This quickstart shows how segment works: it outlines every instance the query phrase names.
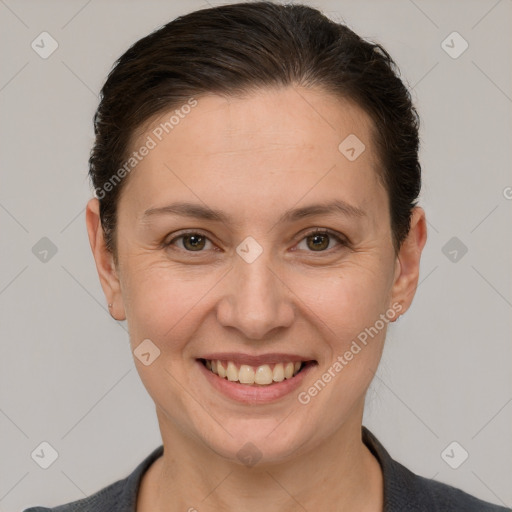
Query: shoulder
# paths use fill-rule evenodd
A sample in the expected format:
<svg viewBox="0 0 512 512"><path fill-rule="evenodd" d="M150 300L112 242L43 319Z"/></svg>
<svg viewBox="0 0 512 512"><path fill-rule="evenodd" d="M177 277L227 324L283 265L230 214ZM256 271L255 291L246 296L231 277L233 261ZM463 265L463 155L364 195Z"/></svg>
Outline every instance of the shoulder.
<svg viewBox="0 0 512 512"><path fill-rule="evenodd" d="M397 479L393 483L392 487L395 498L408 505L407 510L413 511L446 512L501 512L510 511L510 509L481 500L459 489L444 483L417 475L412 472L394 460ZM402 486L398 491L397 486Z"/></svg>
<svg viewBox="0 0 512 512"><path fill-rule="evenodd" d="M117 481L89 496L85 498L52 508L40 507L39 506L26 509L22 512L131 512L135 512L137 497L142 477L152 463L163 454L163 446L161 445L142 461L128 477Z"/></svg>
<svg viewBox="0 0 512 512"><path fill-rule="evenodd" d="M404 510L411 512L503 512L512 510L479 499L461 490L449 485L417 475L398 462L392 459L383 446L369 430L363 427L362 435L364 443L378 460L382 468L384 484L384 512L396 512Z"/></svg>
<svg viewBox="0 0 512 512"><path fill-rule="evenodd" d="M459 489L449 485L412 474L417 481L418 487L429 493L435 503L440 511L456 511L463 510L469 512L501 512L510 511L510 509L481 500Z"/></svg>
<svg viewBox="0 0 512 512"><path fill-rule="evenodd" d="M104 488L92 495L82 499L58 506L53 508L39 507L33 507L25 510L24 512L101 512L111 510L118 510L120 500L126 485L126 479L120 480Z"/></svg>

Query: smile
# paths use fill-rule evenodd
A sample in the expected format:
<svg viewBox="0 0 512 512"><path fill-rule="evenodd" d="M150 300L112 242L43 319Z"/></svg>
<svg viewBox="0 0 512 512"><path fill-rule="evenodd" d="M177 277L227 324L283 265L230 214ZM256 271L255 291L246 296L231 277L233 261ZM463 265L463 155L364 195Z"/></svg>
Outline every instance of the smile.
<svg viewBox="0 0 512 512"><path fill-rule="evenodd" d="M212 388L229 399L246 404L270 404L291 395L300 387L309 374L318 364L316 360L309 360L296 355L284 354L269 354L257 356L235 353L219 353L206 355L202 358L195 359L198 368Z"/></svg>
<svg viewBox="0 0 512 512"><path fill-rule="evenodd" d="M299 373L306 364L306 362L283 362L254 366L246 364L237 364L232 361L210 360L201 360L206 368L216 375L229 381L247 385L253 385L266 386L283 381L286 379L290 379Z"/></svg>

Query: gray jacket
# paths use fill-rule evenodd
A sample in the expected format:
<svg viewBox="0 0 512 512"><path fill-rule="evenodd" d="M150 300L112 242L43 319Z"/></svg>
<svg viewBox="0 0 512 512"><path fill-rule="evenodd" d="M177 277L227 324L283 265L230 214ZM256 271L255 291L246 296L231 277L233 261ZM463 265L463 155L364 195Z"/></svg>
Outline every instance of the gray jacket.
<svg viewBox="0 0 512 512"><path fill-rule="evenodd" d="M458 489L439 482L416 475L399 463L393 460L388 453L372 433L363 426L362 431L363 440L366 445L377 458L382 468L384 484L384 512L503 512L512 510L480 500ZM145 460L141 462L129 476L108 486L86 498L53 508L32 507L23 512L136 512L137 493L143 474L155 460L163 454L163 445L153 451Z"/></svg>

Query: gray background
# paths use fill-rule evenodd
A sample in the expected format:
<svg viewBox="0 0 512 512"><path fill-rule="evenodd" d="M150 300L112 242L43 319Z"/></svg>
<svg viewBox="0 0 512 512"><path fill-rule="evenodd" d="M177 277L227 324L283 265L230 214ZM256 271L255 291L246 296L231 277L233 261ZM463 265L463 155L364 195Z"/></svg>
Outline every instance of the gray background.
<svg viewBox="0 0 512 512"><path fill-rule="evenodd" d="M86 235L83 207L91 194L87 179L87 158L93 140L92 117L98 101L97 94L114 60L139 38L182 13L208 6L204 1L28 1L0 0L2 66L0 79L1 153L0 221L1 225L0 306L1 319L0 470L0 511L14 511L32 505L54 505L81 498L128 474L161 441L153 404L140 382L129 349L126 325L115 321L108 314ZM429 222L429 237L422 260L420 283L412 309L390 329L382 363L368 395L365 422L394 457L418 474L455 485L483 499L512 506L512 351L511 228L512 188L510 140L511 134L512 0L448 1L321 1L311 3L368 39L381 42L398 63L420 110L424 183L421 201ZM48 31L60 46L48 59L42 59L30 46L42 31ZM30 456L43 440L49 442L60 455L45 471ZM440 455L455 440L470 454L468 460L453 470ZM469 43L469 48L456 59L448 55L440 44L455 30ZM48 237L57 249L56 255L40 253ZM457 448L450 454L456 462L462 452ZM453 236L457 245L442 249ZM448 43L458 50L461 42Z"/></svg>

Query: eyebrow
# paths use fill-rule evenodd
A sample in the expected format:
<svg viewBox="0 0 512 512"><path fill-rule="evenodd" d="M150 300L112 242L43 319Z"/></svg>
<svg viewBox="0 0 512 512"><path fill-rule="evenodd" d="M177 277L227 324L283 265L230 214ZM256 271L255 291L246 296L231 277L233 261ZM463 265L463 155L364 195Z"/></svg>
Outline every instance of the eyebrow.
<svg viewBox="0 0 512 512"><path fill-rule="evenodd" d="M342 200L336 200L321 204L315 204L288 210L281 215L278 222L283 223L289 223L313 216L333 214L340 214L347 217L359 218L366 216L366 212L361 209ZM182 202L176 202L169 205L145 210L141 218L143 221L154 215L175 215L198 219L214 221L230 224L230 220L228 216L220 210L216 210L196 203Z"/></svg>

